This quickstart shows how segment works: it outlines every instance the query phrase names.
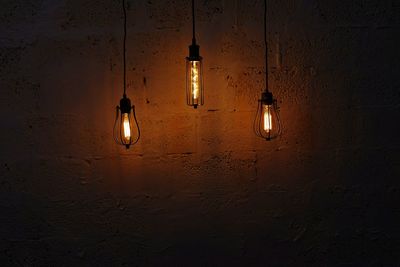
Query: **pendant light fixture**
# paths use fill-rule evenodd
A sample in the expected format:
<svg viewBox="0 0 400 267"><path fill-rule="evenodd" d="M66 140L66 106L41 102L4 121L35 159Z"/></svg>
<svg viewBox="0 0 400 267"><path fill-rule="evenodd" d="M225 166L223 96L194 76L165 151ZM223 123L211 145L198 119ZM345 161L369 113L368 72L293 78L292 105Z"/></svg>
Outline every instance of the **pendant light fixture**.
<svg viewBox="0 0 400 267"><path fill-rule="evenodd" d="M135 112L135 106L131 105L131 101L126 95L126 44L127 28L126 30L127 20L125 2L125 0L122 0L123 11L124 17L124 26L123 49L123 96L120 101L120 105L116 107L116 117L113 130L113 137L116 143L125 146L128 150L130 146L135 145L138 141L140 137L140 129L137 120Z"/></svg>
<svg viewBox="0 0 400 267"><path fill-rule="evenodd" d="M258 107L256 115L253 126L254 131L257 136L269 141L277 137L281 134L281 125L278 108L277 101L269 90L268 85L268 54L267 31L267 24L266 20L267 14L267 0L264 0L264 30L265 52L265 80L266 86L264 92L262 92L261 97L258 101Z"/></svg>
<svg viewBox="0 0 400 267"><path fill-rule="evenodd" d="M194 107L195 109L200 105L204 105L204 94L203 81L202 58L199 52L199 45L196 44L195 31L195 11L194 0L192 0L192 26L193 32L192 43L189 47L189 55L186 59L186 88L187 104Z"/></svg>

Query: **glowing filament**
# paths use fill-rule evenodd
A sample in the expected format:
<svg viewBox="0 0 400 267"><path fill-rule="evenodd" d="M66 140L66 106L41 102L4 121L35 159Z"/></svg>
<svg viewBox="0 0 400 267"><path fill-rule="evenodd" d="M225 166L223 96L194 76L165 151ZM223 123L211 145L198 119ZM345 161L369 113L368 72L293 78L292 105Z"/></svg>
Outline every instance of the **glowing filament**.
<svg viewBox="0 0 400 267"><path fill-rule="evenodd" d="M130 141L131 133L130 129L130 125L128 113L123 113L123 127L124 139L128 142Z"/></svg>
<svg viewBox="0 0 400 267"><path fill-rule="evenodd" d="M199 96L199 62L197 61L192 61L191 64L191 75L192 87L192 91L193 99L195 99L197 100Z"/></svg>
<svg viewBox="0 0 400 267"><path fill-rule="evenodd" d="M264 131L268 132L272 130L272 126L271 111L271 106L269 105L264 105L264 113L263 117L264 121Z"/></svg>

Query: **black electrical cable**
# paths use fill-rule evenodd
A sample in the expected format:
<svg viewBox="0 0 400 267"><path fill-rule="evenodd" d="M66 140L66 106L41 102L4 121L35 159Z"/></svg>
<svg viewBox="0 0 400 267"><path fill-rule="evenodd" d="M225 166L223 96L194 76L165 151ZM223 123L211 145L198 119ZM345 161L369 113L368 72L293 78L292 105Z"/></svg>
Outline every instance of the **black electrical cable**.
<svg viewBox="0 0 400 267"><path fill-rule="evenodd" d="M267 0L264 0L264 33L265 51L265 76L266 88L266 92L268 92L269 91L268 86L268 51L267 34Z"/></svg>
<svg viewBox="0 0 400 267"><path fill-rule="evenodd" d="M194 0L192 0L192 21L193 31L193 35L192 40L194 44L196 42L195 35L195 13Z"/></svg>
<svg viewBox="0 0 400 267"><path fill-rule="evenodd" d="M124 20L124 30L123 47L123 82L124 94L124 98L126 95L126 45L127 25L127 18L126 13L125 0L122 1L123 6Z"/></svg>

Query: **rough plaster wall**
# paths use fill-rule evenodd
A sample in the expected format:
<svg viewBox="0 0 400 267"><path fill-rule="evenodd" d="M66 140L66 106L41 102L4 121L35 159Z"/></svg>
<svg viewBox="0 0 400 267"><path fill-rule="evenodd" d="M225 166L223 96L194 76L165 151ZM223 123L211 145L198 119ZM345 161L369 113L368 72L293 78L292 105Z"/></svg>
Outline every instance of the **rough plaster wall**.
<svg viewBox="0 0 400 267"><path fill-rule="evenodd" d="M251 129L257 99L263 87L263 1L198 0L198 38L205 65L205 106L195 110L185 106L185 58L190 41L190 0L128 1L128 94L135 103L143 137L137 146L127 151L112 142L114 111L122 92L122 13L120 1L20 0L2 0L0 11L0 115L1 119L0 182L0 261L2 266L151 265L264 265L280 266L297 265L336 266L349 265L392 266L400 264L399 197L399 63L400 6L398 1L341 1L295 0L269 1L270 82L272 90L279 99L284 128L282 137L274 142L266 142L255 137Z"/></svg>

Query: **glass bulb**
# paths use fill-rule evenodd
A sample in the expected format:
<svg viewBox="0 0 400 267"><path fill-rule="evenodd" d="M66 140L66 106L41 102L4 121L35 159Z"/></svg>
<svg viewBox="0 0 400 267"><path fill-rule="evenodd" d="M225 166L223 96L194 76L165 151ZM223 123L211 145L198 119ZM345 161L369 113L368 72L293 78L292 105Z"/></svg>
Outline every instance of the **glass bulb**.
<svg viewBox="0 0 400 267"><path fill-rule="evenodd" d="M196 108L199 105L203 105L203 91L202 68L202 63L201 59L197 60L187 60L187 82L186 86L187 92L187 104Z"/></svg>
<svg viewBox="0 0 400 267"><path fill-rule="evenodd" d="M254 121L253 128L254 131L257 136L267 140L271 140L277 138L281 133L281 124L279 116L279 110L277 105L277 101L273 98L272 93L267 91L262 93L261 99L259 99L258 103L258 107Z"/></svg>
<svg viewBox="0 0 400 267"><path fill-rule="evenodd" d="M120 105L116 107L116 118L114 123L113 136L114 140L117 144L125 146L127 149L132 145L136 144L140 138L140 131L138 122L136 118L135 110L135 106L131 104L130 100L125 94L120 101Z"/></svg>
<svg viewBox="0 0 400 267"><path fill-rule="evenodd" d="M128 113L124 113L122 114L123 120L123 136L127 143L128 142L129 142L131 137L131 133L130 126L129 116Z"/></svg>
<svg viewBox="0 0 400 267"><path fill-rule="evenodd" d="M198 61L192 61L191 64L191 88L194 101L195 100L197 100L199 96L199 71L198 67L199 65Z"/></svg>
<svg viewBox="0 0 400 267"><path fill-rule="evenodd" d="M271 109L272 109L271 105L263 105L263 127L264 131L269 132L272 130L272 122Z"/></svg>

